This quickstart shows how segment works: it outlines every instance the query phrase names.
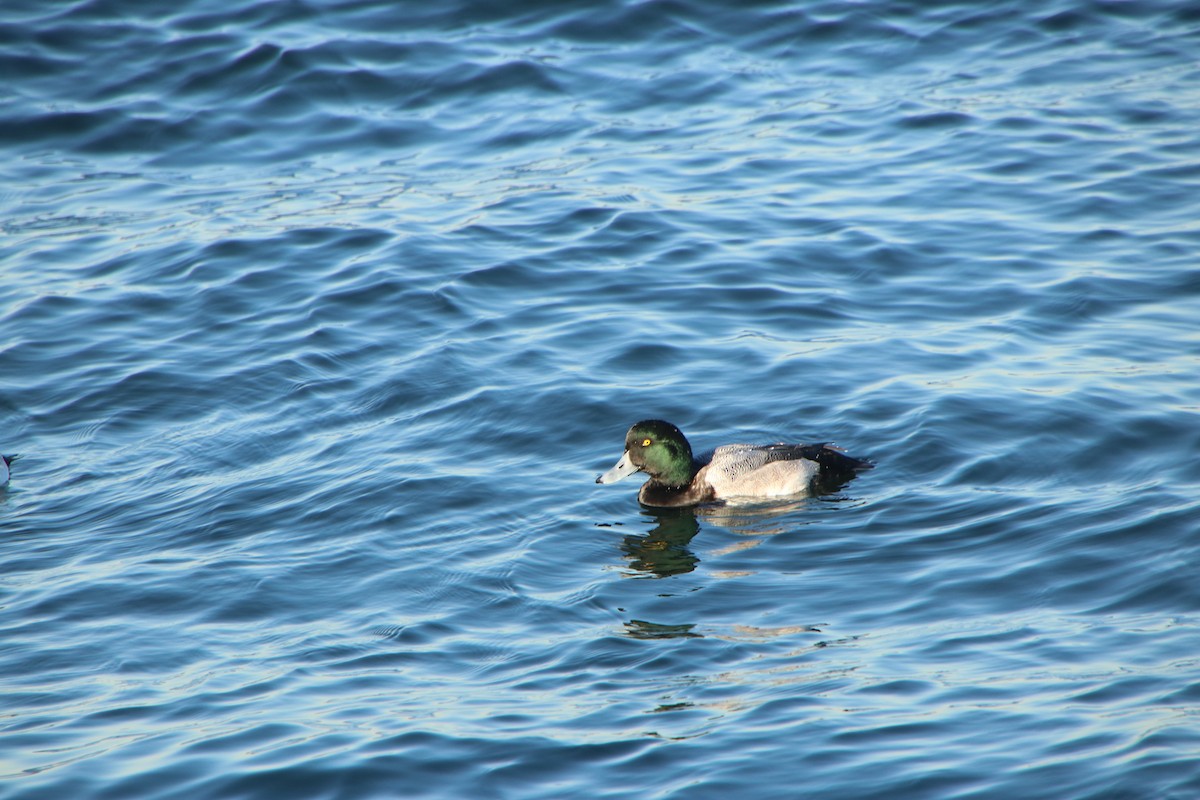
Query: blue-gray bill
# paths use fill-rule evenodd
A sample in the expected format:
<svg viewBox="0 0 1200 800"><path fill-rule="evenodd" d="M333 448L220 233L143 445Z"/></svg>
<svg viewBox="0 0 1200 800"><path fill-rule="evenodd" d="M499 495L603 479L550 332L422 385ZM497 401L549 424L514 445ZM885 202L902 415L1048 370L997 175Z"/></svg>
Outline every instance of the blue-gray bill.
<svg viewBox="0 0 1200 800"><path fill-rule="evenodd" d="M596 483L601 484L613 483L623 479L637 472L639 469L632 461L629 451L627 449L620 460L609 470L596 478Z"/></svg>

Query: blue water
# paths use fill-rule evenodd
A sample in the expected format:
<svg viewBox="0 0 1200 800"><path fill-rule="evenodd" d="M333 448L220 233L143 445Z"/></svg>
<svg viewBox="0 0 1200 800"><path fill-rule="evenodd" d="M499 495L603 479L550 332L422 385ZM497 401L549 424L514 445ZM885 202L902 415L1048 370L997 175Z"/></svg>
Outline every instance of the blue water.
<svg viewBox="0 0 1200 800"><path fill-rule="evenodd" d="M1191 798L1200 791L1200 12L1180 2L809 3L660 0L581 3L4 0L0 23L0 453L20 453L0 503L0 793L3 798ZM626 427L647 416L675 421L700 450L731 441L834 441L879 465L835 494L764 505L661 512L638 507L636 479L606 487L592 481L619 458Z"/></svg>

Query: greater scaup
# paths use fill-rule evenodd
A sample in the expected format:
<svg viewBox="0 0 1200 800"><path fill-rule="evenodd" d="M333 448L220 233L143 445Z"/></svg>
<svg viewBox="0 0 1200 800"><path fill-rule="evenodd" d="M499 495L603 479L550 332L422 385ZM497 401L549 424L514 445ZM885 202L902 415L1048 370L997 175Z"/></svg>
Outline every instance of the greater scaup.
<svg viewBox="0 0 1200 800"><path fill-rule="evenodd" d="M852 457L827 443L754 445L732 444L719 447L706 457L694 458L688 440L674 424L660 420L645 420L632 425L626 436L624 454L615 466L596 479L596 483L613 483L637 472L645 472L650 478L639 491L638 501L647 506L666 507L694 505L732 497L765 498L833 490L853 478L857 472L875 466L869 461Z"/></svg>

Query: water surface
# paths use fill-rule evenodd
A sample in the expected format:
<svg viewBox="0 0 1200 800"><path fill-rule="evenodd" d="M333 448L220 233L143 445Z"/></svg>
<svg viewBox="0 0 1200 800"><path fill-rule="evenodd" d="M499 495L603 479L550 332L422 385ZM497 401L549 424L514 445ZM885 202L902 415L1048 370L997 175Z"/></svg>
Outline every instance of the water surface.
<svg viewBox="0 0 1200 800"><path fill-rule="evenodd" d="M154 11L122 0L15 1L0 9L0 164L0 452L21 454L0 504L1 797L498 797L1183 798L1200 794L1199 388L1200 15L1177 3L946 4L618 1L590 4L181 2ZM701 450L732 441L834 441L880 465L835 494L766 505L657 512L636 505L636 481L596 487L594 476L617 460L627 425L646 416L675 421Z"/></svg>

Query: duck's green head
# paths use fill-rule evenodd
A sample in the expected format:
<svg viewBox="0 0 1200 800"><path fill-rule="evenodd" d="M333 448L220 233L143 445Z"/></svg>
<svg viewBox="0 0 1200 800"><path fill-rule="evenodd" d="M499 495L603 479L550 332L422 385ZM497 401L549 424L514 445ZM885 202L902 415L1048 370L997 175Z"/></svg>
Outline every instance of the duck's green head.
<svg viewBox="0 0 1200 800"><path fill-rule="evenodd" d="M625 443L625 452L619 462L610 470L597 478L597 483L613 483L639 471L647 473L653 481L672 487L683 487L690 483L694 474L693 455L688 441L675 425L661 420L647 420L636 423L628 430Z"/></svg>

